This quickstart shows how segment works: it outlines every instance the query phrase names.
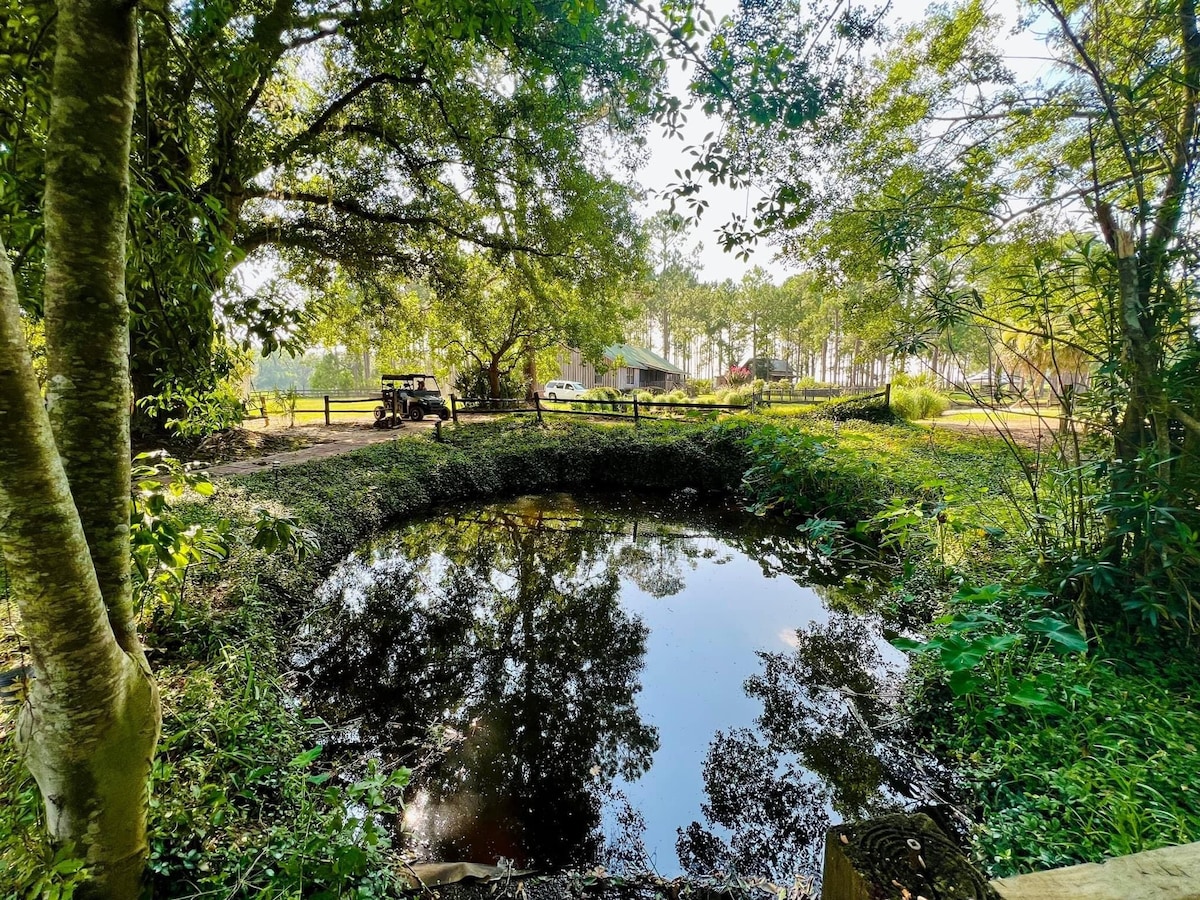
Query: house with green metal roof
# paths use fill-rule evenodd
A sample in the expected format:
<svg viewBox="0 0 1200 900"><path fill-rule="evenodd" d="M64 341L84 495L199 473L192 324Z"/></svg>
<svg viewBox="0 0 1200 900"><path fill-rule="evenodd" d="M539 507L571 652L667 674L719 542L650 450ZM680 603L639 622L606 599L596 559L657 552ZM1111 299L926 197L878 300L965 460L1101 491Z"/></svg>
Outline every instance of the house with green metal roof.
<svg viewBox="0 0 1200 900"><path fill-rule="evenodd" d="M763 357L751 357L742 366L750 370L754 378L762 379L768 381L791 381L797 376L789 362L783 359Z"/></svg>
<svg viewBox="0 0 1200 900"><path fill-rule="evenodd" d="M565 351L560 357L560 371L557 378L581 383L587 388L602 386L612 387L622 391L645 390L668 392L682 386L687 378L685 372L664 358L645 348L623 343L607 346L603 352L603 363L598 367L584 360L578 350Z"/></svg>

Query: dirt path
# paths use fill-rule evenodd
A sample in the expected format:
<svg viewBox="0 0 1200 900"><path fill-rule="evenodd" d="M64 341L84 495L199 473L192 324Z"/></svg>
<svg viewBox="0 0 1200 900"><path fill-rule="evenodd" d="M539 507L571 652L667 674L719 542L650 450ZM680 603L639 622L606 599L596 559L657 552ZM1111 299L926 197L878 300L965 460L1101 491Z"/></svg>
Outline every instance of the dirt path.
<svg viewBox="0 0 1200 900"><path fill-rule="evenodd" d="M921 423L935 428L983 435L990 437L1006 436L1015 443L1035 449L1052 445L1058 437L1059 420L1055 415L1047 413L1042 416L1030 414L1015 414L1002 411L989 415L982 409L966 411L966 415L950 413L936 419L926 420Z"/></svg>
<svg viewBox="0 0 1200 900"><path fill-rule="evenodd" d="M434 428L436 419L428 418L419 423L407 422L393 430L376 428L369 425L302 425L288 430L300 439L308 438L314 443L301 449L215 465L205 470L209 475L225 477L248 474L266 469L291 466L312 460L338 455L364 446L395 439Z"/></svg>

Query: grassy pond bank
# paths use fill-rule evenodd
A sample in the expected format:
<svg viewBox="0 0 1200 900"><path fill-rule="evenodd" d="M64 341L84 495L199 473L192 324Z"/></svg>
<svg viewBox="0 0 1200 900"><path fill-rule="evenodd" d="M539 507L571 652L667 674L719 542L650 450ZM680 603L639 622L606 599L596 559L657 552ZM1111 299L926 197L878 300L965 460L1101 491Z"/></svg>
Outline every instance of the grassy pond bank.
<svg viewBox="0 0 1200 900"><path fill-rule="evenodd" d="M337 684L304 672L298 651L323 582L368 541L399 542L419 558L474 551L384 529L452 508L512 517L512 498L563 493L622 495L634 506L661 498L647 515L661 534L709 520L694 561L765 534L747 560L822 585L825 622L763 660L749 687L759 700L756 736L730 722L724 745L707 753L704 776L714 828L689 833L697 871L735 866L764 845L803 844L824 827L805 811L853 818L900 804L936 805L984 870L1000 875L1200 839L1200 803L1188 786L1200 761L1200 717L1193 710L1200 670L1169 633L1141 643L1119 630L1079 635L1039 573L1022 507L1027 488L1008 448L989 439L904 424L766 420L746 416L720 423L537 426L503 423L446 429L443 444L426 435L221 483L211 498L189 497L174 508L187 523L225 529L229 558L191 566L177 600L148 604L143 627L164 696L163 738L155 766L150 865L156 897L385 897L405 885L393 828L410 773L371 755L344 753L345 725L330 722L330 704L296 702ZM39 843L40 802L17 757L10 705L0 715L0 869L15 873L16 896L69 895L76 862ZM865 624L913 654L905 675L881 685L881 668L862 652ZM264 507L313 544L305 557L270 550L254 527ZM641 566L648 596L671 588L646 545L625 539L609 547L627 570ZM788 770L793 761L809 773L832 769L841 781L817 797L811 777ZM595 876L572 876L557 883L558 893L596 891ZM454 674L441 643L416 668ZM636 666L608 684L627 692L627 713L639 674ZM613 517L589 500L575 518L603 524ZM636 638L633 619L614 619L604 631ZM15 625L8 624L3 650L19 665ZM616 753L587 763L618 774L623 762ZM766 522L736 525L733 501ZM750 739L772 743L776 757L751 752ZM596 773L574 771L575 758L563 762L573 784ZM787 880L771 867L744 874ZM895 660L901 654L881 641L878 652ZM738 766L748 758L773 760L773 765ZM560 666L569 655L538 650ZM453 616L425 624L451 629ZM588 541L585 531L555 545ZM436 723L404 722L411 731Z"/></svg>

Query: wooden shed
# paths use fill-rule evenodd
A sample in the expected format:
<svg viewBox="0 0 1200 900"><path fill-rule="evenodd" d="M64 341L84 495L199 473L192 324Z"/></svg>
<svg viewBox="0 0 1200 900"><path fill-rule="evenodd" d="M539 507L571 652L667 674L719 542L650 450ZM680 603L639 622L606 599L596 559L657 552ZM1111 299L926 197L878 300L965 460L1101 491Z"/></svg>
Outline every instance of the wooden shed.
<svg viewBox="0 0 1200 900"><path fill-rule="evenodd" d="M556 378L579 382L588 388L600 386L612 387L622 391L641 390L670 391L682 386L686 377L683 370L649 350L628 344L615 344L606 347L603 354L605 371L600 375L594 365L585 361L578 350L565 351L560 357L560 370Z"/></svg>

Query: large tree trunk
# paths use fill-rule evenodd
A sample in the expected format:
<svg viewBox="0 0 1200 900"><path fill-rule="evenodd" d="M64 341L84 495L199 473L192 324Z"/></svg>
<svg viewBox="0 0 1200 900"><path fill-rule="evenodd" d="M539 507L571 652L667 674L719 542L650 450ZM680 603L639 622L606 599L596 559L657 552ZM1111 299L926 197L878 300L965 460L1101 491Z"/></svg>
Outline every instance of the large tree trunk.
<svg viewBox="0 0 1200 900"><path fill-rule="evenodd" d="M489 398L496 399L500 397L500 370L498 360L491 360L489 364L487 371L489 390Z"/></svg>
<svg viewBox="0 0 1200 900"><path fill-rule="evenodd" d="M101 0L63 0L59 5L48 151L45 214L47 257L45 297L49 381L45 406L24 345L15 285L5 254L0 253L0 412L8 424L0 427L0 541L36 672L17 734L44 800L51 839L86 857L90 879L79 896L131 900L138 895L147 852L145 828L149 769L159 730L159 700L134 626L129 567L129 494L130 490L128 312L124 290L130 125L133 113L136 60L135 5Z"/></svg>
<svg viewBox="0 0 1200 900"><path fill-rule="evenodd" d="M532 399L537 389L538 380L537 357L535 352L527 351L525 355L525 369L526 399Z"/></svg>

